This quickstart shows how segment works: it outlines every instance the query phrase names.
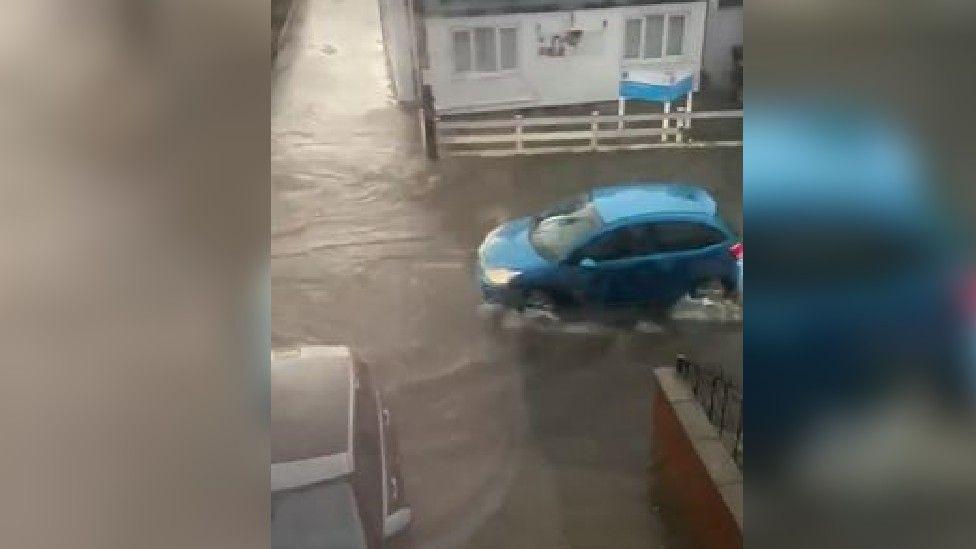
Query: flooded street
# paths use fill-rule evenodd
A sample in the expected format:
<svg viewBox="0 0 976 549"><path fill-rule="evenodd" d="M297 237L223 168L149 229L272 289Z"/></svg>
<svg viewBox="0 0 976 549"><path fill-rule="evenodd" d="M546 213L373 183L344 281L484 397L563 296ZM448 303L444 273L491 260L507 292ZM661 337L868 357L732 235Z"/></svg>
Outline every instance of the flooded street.
<svg viewBox="0 0 976 549"><path fill-rule="evenodd" d="M480 298L469 264L481 237L499 221L527 214L591 186L630 181L681 181L710 187L731 222L741 227L741 150L655 151L651 152L430 162L423 157L415 113L394 102L386 75L376 1L296 0L294 22L276 62L272 122L272 345L277 348L303 344L349 344L369 363L394 415L399 432L407 496L415 511L412 532L398 544L427 548L673 547L652 506L647 487L650 368L673 361L676 352L724 367L733 376L741 375L741 327L695 322L647 330L581 328L547 332L519 329L491 329L478 313Z"/></svg>

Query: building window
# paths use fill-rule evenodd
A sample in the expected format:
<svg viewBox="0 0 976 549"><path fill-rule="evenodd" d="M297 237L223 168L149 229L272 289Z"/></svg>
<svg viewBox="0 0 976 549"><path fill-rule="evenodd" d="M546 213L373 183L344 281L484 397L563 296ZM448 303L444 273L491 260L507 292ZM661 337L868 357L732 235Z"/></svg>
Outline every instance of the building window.
<svg viewBox="0 0 976 549"><path fill-rule="evenodd" d="M453 30L453 43L454 69L456 73L490 73L515 69L517 65L517 28L478 27L473 29Z"/></svg>
<svg viewBox="0 0 976 549"><path fill-rule="evenodd" d="M629 19L625 21L624 43L624 58L651 60L665 57L678 57L684 55L685 27L686 16L682 14L672 14L668 15L650 15L640 19Z"/></svg>
<svg viewBox="0 0 976 549"><path fill-rule="evenodd" d="M718 8L737 7L743 7L743 0L718 0Z"/></svg>
<svg viewBox="0 0 976 549"><path fill-rule="evenodd" d="M631 19L626 21L625 30L625 37L624 58L629 59L636 59L640 57L641 42L642 24L641 19Z"/></svg>
<svg viewBox="0 0 976 549"><path fill-rule="evenodd" d="M671 56L675 56L682 55L683 51L683 47L685 23L685 17L682 15L673 15L668 18L667 44L666 51L666 55Z"/></svg>
<svg viewBox="0 0 976 549"><path fill-rule="evenodd" d="M664 36L664 16L658 15L654 16L649 16L644 19L644 39L643 58L650 59L660 58L662 53L662 43Z"/></svg>
<svg viewBox="0 0 976 549"><path fill-rule="evenodd" d="M471 70L472 66L471 55L472 51L470 33L469 31L456 31L453 35L453 42L455 65L455 72L467 72Z"/></svg>
<svg viewBox="0 0 976 549"><path fill-rule="evenodd" d="M517 64L517 33L515 28L504 28L499 31L500 69L507 70L515 69Z"/></svg>

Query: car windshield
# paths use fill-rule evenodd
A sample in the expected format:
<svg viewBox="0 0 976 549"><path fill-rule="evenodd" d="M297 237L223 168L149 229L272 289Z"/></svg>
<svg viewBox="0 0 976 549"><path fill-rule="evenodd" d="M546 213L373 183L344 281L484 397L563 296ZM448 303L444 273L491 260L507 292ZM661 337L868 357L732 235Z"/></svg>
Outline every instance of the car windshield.
<svg viewBox="0 0 976 549"><path fill-rule="evenodd" d="M270 545L272 549L311 549L325 547L339 547L352 549L365 548L364 530L356 505L351 486L345 482L310 485L300 489L272 493L271 504Z"/></svg>
<svg viewBox="0 0 976 549"><path fill-rule="evenodd" d="M603 224L602 220L588 196L584 195L575 200L565 203L537 216L535 224L530 234L530 241L538 253L545 258L553 261L564 259L573 249L598 231Z"/></svg>

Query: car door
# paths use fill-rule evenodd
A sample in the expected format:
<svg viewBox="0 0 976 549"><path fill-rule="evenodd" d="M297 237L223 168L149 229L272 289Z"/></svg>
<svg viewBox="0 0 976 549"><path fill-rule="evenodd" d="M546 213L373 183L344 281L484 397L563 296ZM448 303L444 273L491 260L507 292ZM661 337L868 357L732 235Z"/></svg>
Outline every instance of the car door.
<svg viewBox="0 0 976 549"><path fill-rule="evenodd" d="M694 290L704 281L718 280L724 283L734 281L734 263L725 244L730 238L719 229L698 221L673 220L656 222L648 225L647 229L653 242L653 248L642 272L640 285L646 292L645 299L667 302L671 302Z"/></svg>
<svg viewBox="0 0 976 549"><path fill-rule="evenodd" d="M622 226L597 237L585 245L575 254L574 271L575 286L574 291L580 299L590 304L605 305L616 305L629 303L639 299L643 292L640 286L644 263L649 259L641 255L642 246L640 232L632 226Z"/></svg>

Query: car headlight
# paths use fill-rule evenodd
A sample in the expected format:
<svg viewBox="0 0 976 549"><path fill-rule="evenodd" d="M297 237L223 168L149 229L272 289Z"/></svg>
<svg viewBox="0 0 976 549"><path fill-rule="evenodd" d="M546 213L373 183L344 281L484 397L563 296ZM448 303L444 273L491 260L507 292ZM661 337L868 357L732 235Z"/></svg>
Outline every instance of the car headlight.
<svg viewBox="0 0 976 549"><path fill-rule="evenodd" d="M504 268L489 268L484 271L484 276L487 282L496 286L503 286L509 284L520 272Z"/></svg>

